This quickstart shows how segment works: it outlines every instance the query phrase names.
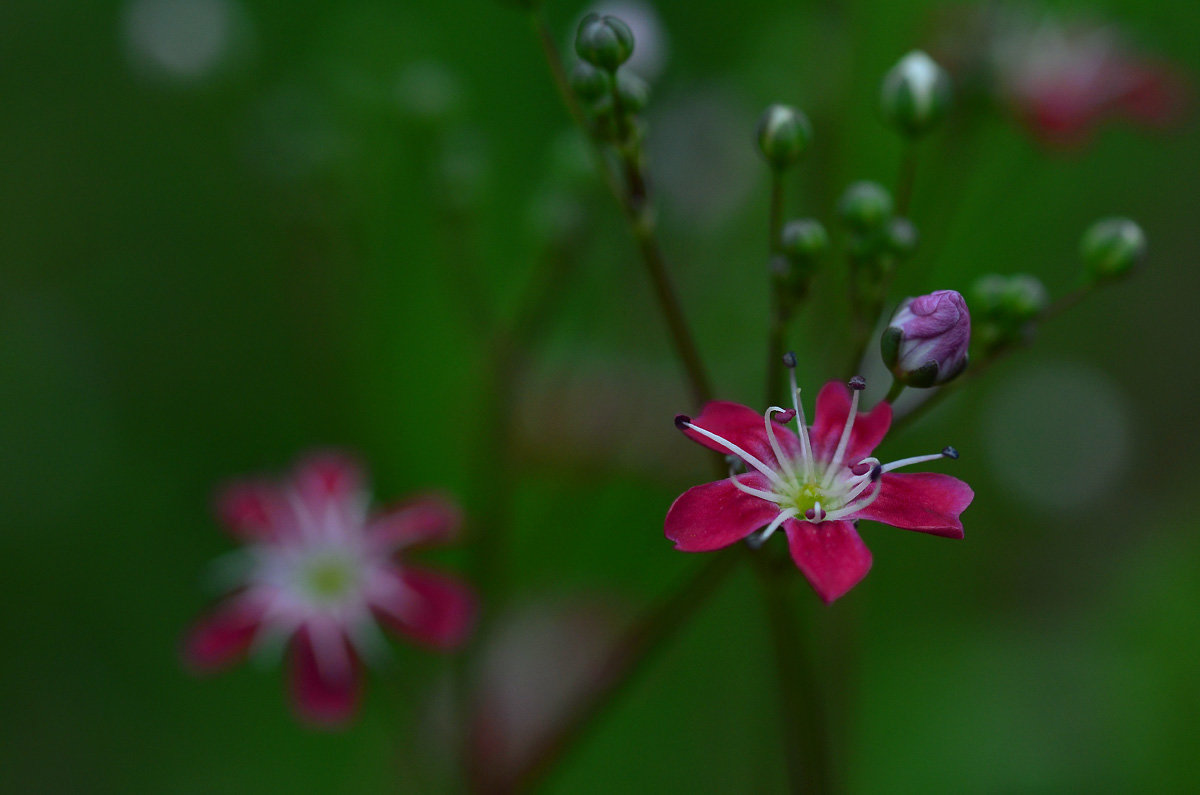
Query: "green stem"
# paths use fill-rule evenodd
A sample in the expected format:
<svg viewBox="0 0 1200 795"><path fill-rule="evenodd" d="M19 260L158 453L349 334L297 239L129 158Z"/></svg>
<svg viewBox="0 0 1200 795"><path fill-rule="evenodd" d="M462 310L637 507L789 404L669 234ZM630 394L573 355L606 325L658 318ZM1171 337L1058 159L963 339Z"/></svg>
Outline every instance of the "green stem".
<svg viewBox="0 0 1200 795"><path fill-rule="evenodd" d="M823 699L814 686L816 680L813 662L802 642L804 636L787 587L794 578L789 566L780 565L761 555L755 557L756 569L762 587L775 657L781 697L781 710L784 727L783 738L791 791L798 793L827 793L832 791L832 775L829 744L825 736L827 717Z"/></svg>
<svg viewBox="0 0 1200 795"><path fill-rule="evenodd" d="M639 147L623 140L618 152L625 178L624 187L616 183L608 169L598 140L592 133L570 87L561 56L540 8L531 13L532 22L556 85L572 117L591 143L603 178L621 207L636 244L677 355L684 369L696 406L712 400L713 390L668 272L667 266L656 236L655 223ZM619 103L614 87L614 100Z"/></svg>
<svg viewBox="0 0 1200 795"><path fill-rule="evenodd" d="M512 791L530 791L584 735L588 728L612 705L652 658L652 653L659 649L705 601L725 579L745 553L744 546L739 546L716 553L679 588L650 609L626 631L610 650L590 688L568 707L565 718L536 747L512 779Z"/></svg>
<svg viewBox="0 0 1200 795"><path fill-rule="evenodd" d="M781 254L781 237L784 208L784 187L783 172L777 169L771 169L771 191L768 232L769 267L771 314L769 322L766 379L766 398L769 406L781 402L783 380L782 363L785 333L788 317L790 313L782 275L775 272L775 265Z"/></svg>
<svg viewBox="0 0 1200 795"><path fill-rule="evenodd" d="M906 386L897 379L893 379L892 384L884 400L885 403L893 404Z"/></svg>
<svg viewBox="0 0 1200 795"><path fill-rule="evenodd" d="M917 152L916 145L911 142L906 142L900 165L900 171L898 176L896 192L896 216L908 218L915 182L917 166Z"/></svg>

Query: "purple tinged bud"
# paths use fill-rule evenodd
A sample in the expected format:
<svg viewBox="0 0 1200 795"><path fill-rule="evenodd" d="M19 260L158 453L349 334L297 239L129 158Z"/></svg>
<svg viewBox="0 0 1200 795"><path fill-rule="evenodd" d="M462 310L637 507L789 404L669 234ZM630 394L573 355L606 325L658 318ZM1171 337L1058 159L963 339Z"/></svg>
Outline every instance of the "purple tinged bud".
<svg viewBox="0 0 1200 795"><path fill-rule="evenodd" d="M964 298L954 290L940 290L929 294L906 300L898 308L883 335L881 346L884 361L899 381L911 387L925 388L945 383L955 377L965 368L971 332L969 312Z"/></svg>

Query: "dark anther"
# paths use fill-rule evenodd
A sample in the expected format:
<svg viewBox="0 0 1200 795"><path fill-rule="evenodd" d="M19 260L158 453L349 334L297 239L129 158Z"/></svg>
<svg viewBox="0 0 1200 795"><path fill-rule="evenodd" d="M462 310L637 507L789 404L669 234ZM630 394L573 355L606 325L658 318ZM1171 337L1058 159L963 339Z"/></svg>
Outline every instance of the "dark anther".
<svg viewBox="0 0 1200 795"><path fill-rule="evenodd" d="M783 357L783 362L786 367L791 368L795 368L797 365L797 358L794 352L788 351Z"/></svg>
<svg viewBox="0 0 1200 795"><path fill-rule="evenodd" d="M675 418L674 422L676 427L682 430L693 421L691 419L688 415L678 414Z"/></svg>
<svg viewBox="0 0 1200 795"><path fill-rule="evenodd" d="M878 481L882 474L882 468L880 464L875 464L871 470L870 479L873 482Z"/></svg>
<svg viewBox="0 0 1200 795"><path fill-rule="evenodd" d="M959 452L955 448L951 446L946 446L941 452L942 456L952 459L958 460L959 456Z"/></svg>
<svg viewBox="0 0 1200 795"><path fill-rule="evenodd" d="M776 413L772 416L775 423L781 424L785 424L791 421L796 415L796 411L793 409L789 409L782 412Z"/></svg>
<svg viewBox="0 0 1200 795"><path fill-rule="evenodd" d="M848 384L851 389L856 391L860 391L866 389L866 381L862 376L856 375L849 380Z"/></svg>
<svg viewBox="0 0 1200 795"><path fill-rule="evenodd" d="M868 473L873 467L872 463L868 462L861 462L850 467L851 473L856 476L859 477Z"/></svg>

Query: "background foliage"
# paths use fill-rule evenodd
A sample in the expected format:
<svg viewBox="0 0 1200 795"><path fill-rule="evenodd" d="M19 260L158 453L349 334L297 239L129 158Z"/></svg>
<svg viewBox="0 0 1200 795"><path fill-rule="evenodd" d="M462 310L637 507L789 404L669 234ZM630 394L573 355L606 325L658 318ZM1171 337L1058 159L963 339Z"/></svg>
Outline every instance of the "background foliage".
<svg viewBox="0 0 1200 795"><path fill-rule="evenodd" d="M204 80L167 80L131 60L119 3L11 0L0 7L0 171L0 506L0 602L6 653L0 656L0 778L15 789L107 791L383 790L400 768L404 790L418 787L411 763L429 745L428 701L439 660L398 647L394 687L374 681L361 722L344 734L311 733L291 721L277 674L242 668L211 682L192 679L177 664L178 634L205 603L200 583L207 561L229 548L207 510L213 484L242 471L277 471L312 445L350 446L371 463L380 499L435 485L457 493L476 516L490 510L475 495L468 456L487 397L479 340L450 266L469 262L489 303L510 310L539 250L528 210L548 176L553 143L568 124L522 15L485 0L243 3L244 36L235 57ZM1003 117L987 116L972 144L941 133L927 144L913 212L932 255L914 261L939 287L962 288L987 271L1036 273L1057 295L1073 284L1078 235L1095 216L1124 213L1141 221L1152 246L1149 268L1044 329L1037 344L892 443L896 454L959 447L956 471L978 490L962 543L868 527L876 567L860 587L830 609L857 615L860 683L844 728L851 789L862 792L1167 791L1195 780L1200 538L1194 493L1200 425L1188 414L1200 381L1195 362L1200 148L1194 123L1165 135L1108 125L1081 149L1047 152ZM894 179L900 145L875 117L878 80L900 54L931 39L928 2L660 3L672 50L651 107L651 148L677 181L695 179L719 206L664 206L664 237L689 314L723 397L758 404L766 317L764 170L752 155L752 126L768 101L790 101L812 112L817 139L795 182L796 210L827 218L833 190L855 178ZM697 563L662 540L661 519L672 497L703 474L705 461L669 422L688 402L617 212L598 194L588 197L579 276L562 298L521 405L524 472L517 490L512 578L525 598L578 594L611 599L618 613L666 591ZM784 783L766 630L752 577L743 571L671 645L549 783L551 791L777 791ZM1085 7L1119 22L1142 45L1200 75L1200 18L1193 0L1111 1ZM845 321L839 269L827 267L793 337L810 388L836 373ZM461 84L461 102L436 124L404 112L394 87L409 64L437 61ZM548 13L565 38L576 6L551 2ZM397 738L394 714L410 715L416 728Z"/></svg>

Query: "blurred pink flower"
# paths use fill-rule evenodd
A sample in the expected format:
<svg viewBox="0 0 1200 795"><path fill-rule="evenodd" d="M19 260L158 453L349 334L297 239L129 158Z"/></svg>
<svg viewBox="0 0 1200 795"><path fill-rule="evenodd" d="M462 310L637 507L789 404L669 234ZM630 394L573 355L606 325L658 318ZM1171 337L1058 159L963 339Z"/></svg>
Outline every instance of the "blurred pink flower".
<svg viewBox="0 0 1200 795"><path fill-rule="evenodd" d="M862 378L852 379L851 386L831 381L819 392L813 426L807 427L793 373L794 410L771 407L762 415L747 407L729 402L710 402L696 419L678 416L675 424L693 441L746 462L748 472L688 489L670 507L665 522L665 534L679 550L695 552L717 550L764 530L750 540L760 546L778 528L783 527L793 560L826 604L845 594L866 575L873 559L854 527L858 519L870 519L898 527L953 538L964 537L959 516L972 501L973 492L967 484L948 475L932 473L891 474L897 468L959 454L949 447L939 454L913 457L883 464L870 454L888 431L892 416L890 404L882 402L868 413L857 413ZM798 434L785 426L795 417Z"/></svg>
<svg viewBox="0 0 1200 795"><path fill-rule="evenodd" d="M344 723L355 713L361 692L362 662L386 652L379 625L433 648L450 649L465 641L474 620L475 598L468 588L452 578L408 566L397 557L398 550L449 541L461 523L459 508L439 496L420 496L381 513L371 514L361 471L345 455L324 452L302 460L285 483L257 480L232 484L218 497L217 513L234 537L246 545L238 554L239 571L234 591L191 629L184 642L184 660L196 671L222 669L254 650L288 651L290 693L298 714L308 722L330 725Z"/></svg>
<svg viewBox="0 0 1200 795"><path fill-rule="evenodd" d="M1100 23L1084 18L1053 14L1032 5L1005 3L948 12L941 54L950 65L959 88L984 87L1038 138L1049 145L1068 146L1082 143L1099 124L1112 119L1126 119L1143 126L1162 128L1181 120L1191 92L1182 70L1164 59L1139 51L1117 25Z"/></svg>

